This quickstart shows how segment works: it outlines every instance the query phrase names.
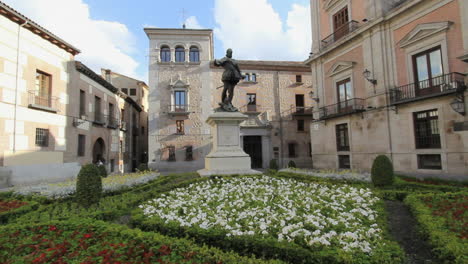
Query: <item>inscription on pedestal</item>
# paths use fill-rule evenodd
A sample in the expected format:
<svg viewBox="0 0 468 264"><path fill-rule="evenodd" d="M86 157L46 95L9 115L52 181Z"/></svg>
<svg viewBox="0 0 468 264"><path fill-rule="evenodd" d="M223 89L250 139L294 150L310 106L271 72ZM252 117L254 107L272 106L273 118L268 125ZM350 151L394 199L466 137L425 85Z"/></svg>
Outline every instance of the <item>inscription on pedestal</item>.
<svg viewBox="0 0 468 264"><path fill-rule="evenodd" d="M218 136L217 134L218 140L218 146L239 146L239 139L240 141L239 134L239 128L238 126L228 125L220 125L222 126L218 126Z"/></svg>

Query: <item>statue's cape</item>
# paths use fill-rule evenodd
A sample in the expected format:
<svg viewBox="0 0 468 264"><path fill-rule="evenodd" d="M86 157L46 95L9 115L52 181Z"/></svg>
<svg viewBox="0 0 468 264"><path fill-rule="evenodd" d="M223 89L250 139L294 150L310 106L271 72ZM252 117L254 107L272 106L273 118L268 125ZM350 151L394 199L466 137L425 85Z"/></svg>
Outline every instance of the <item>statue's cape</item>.
<svg viewBox="0 0 468 264"><path fill-rule="evenodd" d="M224 67L225 70L222 77L222 81L228 81L237 82L241 80L242 76L236 60L229 58L225 57L220 60L215 60L215 64L217 64L223 67Z"/></svg>

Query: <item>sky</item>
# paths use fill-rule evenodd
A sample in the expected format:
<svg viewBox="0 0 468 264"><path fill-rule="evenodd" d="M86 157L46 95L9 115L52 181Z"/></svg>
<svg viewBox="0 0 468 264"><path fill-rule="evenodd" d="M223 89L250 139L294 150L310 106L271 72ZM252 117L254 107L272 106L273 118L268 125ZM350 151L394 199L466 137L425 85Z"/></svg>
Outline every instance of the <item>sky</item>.
<svg viewBox="0 0 468 264"><path fill-rule="evenodd" d="M171 28L181 28L184 21L188 28L208 28L214 30L215 42L215 58L223 57L227 48L233 48L235 59L262 60L289 60L302 61L307 58L311 48L310 0L180 0L176 1L150 0L1 0L83 52L74 58L81 61L98 73L103 67L147 82L149 41L143 30L146 27Z"/></svg>

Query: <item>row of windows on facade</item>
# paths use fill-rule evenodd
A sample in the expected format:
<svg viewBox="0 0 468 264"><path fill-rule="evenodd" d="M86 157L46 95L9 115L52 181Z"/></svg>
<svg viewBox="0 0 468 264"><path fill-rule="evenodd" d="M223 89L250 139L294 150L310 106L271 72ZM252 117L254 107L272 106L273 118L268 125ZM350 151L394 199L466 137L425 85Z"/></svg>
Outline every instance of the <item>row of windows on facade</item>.
<svg viewBox="0 0 468 264"><path fill-rule="evenodd" d="M176 150L175 146L168 146L163 151L164 154L165 152L167 156L168 157L164 160L173 162L177 161L176 158ZM297 158L298 156L298 146L300 146L296 143L289 143L288 146L288 157L291 158ZM185 161L192 161L194 160L193 151L193 146L186 146L185 149ZM312 156L311 145L309 142L308 147L308 152L310 158Z"/></svg>
<svg viewBox="0 0 468 264"><path fill-rule="evenodd" d="M441 149L441 144L438 122L438 112L437 108L432 110L422 111L413 113L415 145L416 149ZM418 169L433 169L438 170L442 169L440 154L426 154L422 155L418 155ZM339 124L335 126L336 134L337 151L350 151L349 137L348 132L348 124ZM339 160L340 168L350 168L350 162L349 155L340 155Z"/></svg>
<svg viewBox="0 0 468 264"><path fill-rule="evenodd" d="M160 50L160 58L161 62L170 62L172 54L171 53L171 49L167 46L162 46ZM181 46L177 46L175 49L175 62L185 62L186 60L185 55L186 57L186 52L185 48ZM189 50L189 61L192 62L200 62L200 55L199 48L194 46L191 46Z"/></svg>
<svg viewBox="0 0 468 264"><path fill-rule="evenodd" d="M441 84L451 83L449 76L444 76L442 55L440 46L435 47L417 54L412 57L413 63L415 85L414 86L414 90L407 88L400 91L398 96L403 98L415 96L423 96L441 92ZM336 82L337 97L339 105L345 110L349 105L346 104L352 104L353 94L352 86L350 77L346 79Z"/></svg>
<svg viewBox="0 0 468 264"><path fill-rule="evenodd" d="M94 105L94 122L106 122L106 117L102 113L102 102L101 97L95 96ZM86 92L80 89L80 104L79 108L80 116L81 117L87 116L86 107ZM108 108L108 112L107 119L108 125L117 125L118 120L114 117L115 111L114 104L109 103ZM134 123L133 125L137 127L137 116L134 112L132 115L132 119ZM125 109L121 109L120 117L122 122L124 121L125 113ZM144 127L142 127L142 134L144 134Z"/></svg>
<svg viewBox="0 0 468 264"><path fill-rule="evenodd" d="M185 131L184 120L177 120L176 123L176 134L180 134L181 135L185 134ZM301 119L300 119L298 120L297 121L297 131L300 132L305 132L305 120Z"/></svg>
<svg viewBox="0 0 468 264"><path fill-rule="evenodd" d="M127 94L125 95L135 96L137 95L137 91L136 88L121 88L122 93ZM129 92L130 90L130 94Z"/></svg>

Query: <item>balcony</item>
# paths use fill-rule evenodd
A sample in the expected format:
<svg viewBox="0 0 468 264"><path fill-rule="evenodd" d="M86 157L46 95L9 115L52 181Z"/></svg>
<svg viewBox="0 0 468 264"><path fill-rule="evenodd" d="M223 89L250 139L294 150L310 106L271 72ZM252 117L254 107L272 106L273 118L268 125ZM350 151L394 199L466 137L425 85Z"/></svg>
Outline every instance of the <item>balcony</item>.
<svg viewBox="0 0 468 264"><path fill-rule="evenodd" d="M112 129L116 129L119 128L119 120L115 118L112 116L108 116L106 117L107 123L107 127Z"/></svg>
<svg viewBox="0 0 468 264"><path fill-rule="evenodd" d="M39 95L39 91L35 90L31 90L33 91L28 91L28 107L31 108L45 111L55 113L59 112L58 111L58 103L57 103L59 98L48 95Z"/></svg>
<svg viewBox="0 0 468 264"><path fill-rule="evenodd" d="M353 99L352 99L335 104L326 106L319 109L319 116L320 120L324 120L333 118L361 112L365 111L365 99L355 98Z"/></svg>
<svg viewBox="0 0 468 264"><path fill-rule="evenodd" d="M94 119L93 123L96 125L104 126L106 124L106 120L107 120L106 116L100 113L96 112L95 111Z"/></svg>
<svg viewBox="0 0 468 264"><path fill-rule="evenodd" d="M295 117L313 117L313 107L308 107L291 105L290 111L292 116Z"/></svg>
<svg viewBox="0 0 468 264"><path fill-rule="evenodd" d="M464 83L465 74L459 73L453 72L455 73L450 73L422 81L398 87L391 90L391 104L396 105L434 97L441 96L458 92L463 91L466 87Z"/></svg>
<svg viewBox="0 0 468 264"><path fill-rule="evenodd" d="M188 105L169 105L167 109L167 111L169 115L189 115L192 111L191 112L191 107Z"/></svg>
<svg viewBox="0 0 468 264"><path fill-rule="evenodd" d="M353 32L357 29L359 28L359 24L357 21L351 20L336 30L330 35L321 41L321 49L324 49L330 46L334 43L338 41L340 39Z"/></svg>

